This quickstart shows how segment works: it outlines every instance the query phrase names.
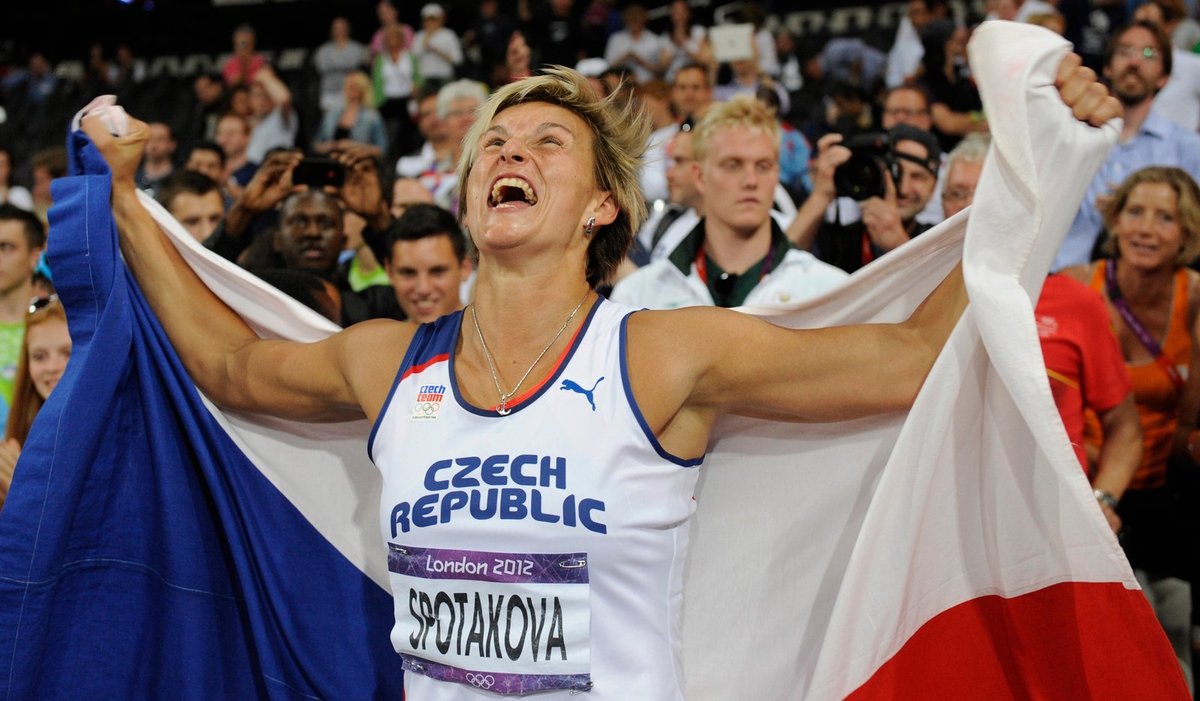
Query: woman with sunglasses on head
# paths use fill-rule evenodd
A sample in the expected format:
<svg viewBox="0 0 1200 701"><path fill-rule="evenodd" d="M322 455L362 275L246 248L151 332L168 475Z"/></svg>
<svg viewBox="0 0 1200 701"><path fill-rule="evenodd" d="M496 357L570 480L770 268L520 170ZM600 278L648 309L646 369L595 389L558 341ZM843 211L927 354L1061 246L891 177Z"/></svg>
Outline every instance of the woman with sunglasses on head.
<svg viewBox="0 0 1200 701"><path fill-rule="evenodd" d="M71 354L72 344L63 307L56 296L38 297L31 303L26 318L26 328L4 440L0 445L0 507L6 499L14 468L35 417L61 378Z"/></svg>

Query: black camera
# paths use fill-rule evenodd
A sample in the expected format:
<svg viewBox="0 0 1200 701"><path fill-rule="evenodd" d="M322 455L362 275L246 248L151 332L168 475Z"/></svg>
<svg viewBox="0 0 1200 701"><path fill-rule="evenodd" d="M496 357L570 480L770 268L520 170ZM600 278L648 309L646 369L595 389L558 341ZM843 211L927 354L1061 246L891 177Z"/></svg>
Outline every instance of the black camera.
<svg viewBox="0 0 1200 701"><path fill-rule="evenodd" d="M862 201L872 197L885 197L887 189L885 177L891 176L894 183L899 181L898 164L892 153L892 140L887 133L864 133L845 138L841 144L852 151L852 155L848 160L838 167L834 174L834 186L838 196L851 198L857 201Z"/></svg>

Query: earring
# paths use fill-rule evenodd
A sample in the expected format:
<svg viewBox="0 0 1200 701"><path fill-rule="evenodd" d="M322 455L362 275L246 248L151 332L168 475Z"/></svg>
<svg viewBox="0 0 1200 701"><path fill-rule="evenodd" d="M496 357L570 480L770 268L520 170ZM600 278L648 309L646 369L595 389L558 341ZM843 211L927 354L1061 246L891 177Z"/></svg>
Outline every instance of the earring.
<svg viewBox="0 0 1200 701"><path fill-rule="evenodd" d="M589 237L593 234L595 223L596 222L595 217L590 217L585 227L585 237Z"/></svg>

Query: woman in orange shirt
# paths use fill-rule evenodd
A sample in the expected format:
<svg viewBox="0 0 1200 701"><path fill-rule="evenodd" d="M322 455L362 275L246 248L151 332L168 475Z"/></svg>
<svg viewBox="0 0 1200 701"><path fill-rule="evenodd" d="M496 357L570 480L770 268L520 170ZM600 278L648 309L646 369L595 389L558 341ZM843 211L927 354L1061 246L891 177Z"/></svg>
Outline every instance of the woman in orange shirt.
<svg viewBox="0 0 1200 701"><path fill-rule="evenodd" d="M1167 633L1191 683L1189 632L1190 596L1188 583L1177 575L1187 548L1180 541L1188 535L1174 520L1173 495L1167 486L1167 463L1173 453L1196 460L1200 450L1195 429L1200 408L1200 329L1196 326L1200 304L1200 274L1185 266L1200 253L1200 188L1182 169L1151 167L1135 172L1117 188L1103 213L1111 238L1108 244L1110 258L1065 271L1103 293L1133 386L1144 439L1142 461L1118 507L1114 500L1106 506L1117 507L1126 531L1123 543L1132 566Z"/></svg>

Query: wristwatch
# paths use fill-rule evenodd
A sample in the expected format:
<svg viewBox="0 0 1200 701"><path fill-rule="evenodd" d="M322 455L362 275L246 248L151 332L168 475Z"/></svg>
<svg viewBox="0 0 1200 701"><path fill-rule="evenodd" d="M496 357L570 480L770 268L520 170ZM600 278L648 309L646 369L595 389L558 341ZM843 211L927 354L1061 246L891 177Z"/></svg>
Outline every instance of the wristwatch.
<svg viewBox="0 0 1200 701"><path fill-rule="evenodd" d="M1117 508L1118 502L1116 498L1110 493L1101 489L1094 489L1093 494L1097 501L1115 512Z"/></svg>

